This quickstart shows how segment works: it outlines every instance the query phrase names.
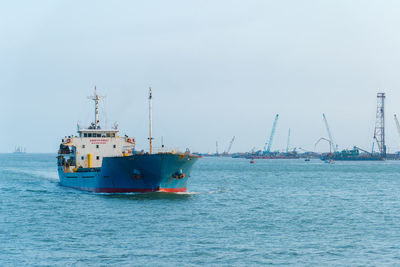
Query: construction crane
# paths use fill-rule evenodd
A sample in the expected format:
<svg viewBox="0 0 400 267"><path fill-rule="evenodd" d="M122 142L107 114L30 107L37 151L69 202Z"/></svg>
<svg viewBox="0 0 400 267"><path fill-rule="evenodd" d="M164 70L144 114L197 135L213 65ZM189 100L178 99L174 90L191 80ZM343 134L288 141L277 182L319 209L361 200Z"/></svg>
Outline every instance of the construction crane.
<svg viewBox="0 0 400 267"><path fill-rule="evenodd" d="M332 136L327 120L325 114L323 114L323 118L326 128L326 129L328 133L330 143L330 147L331 146L333 151L336 152L337 152L337 144L335 144L335 143Z"/></svg>
<svg viewBox="0 0 400 267"><path fill-rule="evenodd" d="M396 114L395 113L394 118L396 125L399 136L400 136L400 124L397 118Z"/></svg>
<svg viewBox="0 0 400 267"><path fill-rule="evenodd" d="M286 153L290 152L289 151L290 140L290 136L291 132L289 127L288 134L288 138L287 142Z"/></svg>
<svg viewBox="0 0 400 267"><path fill-rule="evenodd" d="M235 136L233 136L233 137L229 144L228 149L223 153L225 154L229 154L235 139Z"/></svg>
<svg viewBox="0 0 400 267"><path fill-rule="evenodd" d="M354 146L353 149L357 149L370 155L372 154L372 153L368 151L363 149L356 146Z"/></svg>
<svg viewBox="0 0 400 267"><path fill-rule="evenodd" d="M332 147L332 141L322 137L323 138L321 138L315 143L314 148L315 150L316 148L316 147L319 143L321 140L327 141L330 145L330 153L332 153L331 147L332 149L333 145Z"/></svg>
<svg viewBox="0 0 400 267"><path fill-rule="evenodd" d="M269 153L271 152L271 148L275 132L278 119L279 115L280 114L276 114L273 124L269 139L269 141L265 144L264 149L265 152Z"/></svg>
<svg viewBox="0 0 400 267"><path fill-rule="evenodd" d="M299 150L310 153L316 153L316 152L308 150L307 150L301 147L298 147Z"/></svg>

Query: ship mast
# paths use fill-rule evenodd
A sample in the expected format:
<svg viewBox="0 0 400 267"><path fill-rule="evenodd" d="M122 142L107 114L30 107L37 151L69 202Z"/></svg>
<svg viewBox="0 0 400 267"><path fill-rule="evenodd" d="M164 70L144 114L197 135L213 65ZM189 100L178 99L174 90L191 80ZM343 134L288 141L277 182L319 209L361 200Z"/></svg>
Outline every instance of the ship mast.
<svg viewBox="0 0 400 267"><path fill-rule="evenodd" d="M152 91L150 86L149 88L149 153L152 154L152 139L153 141L152 132Z"/></svg>
<svg viewBox="0 0 400 267"><path fill-rule="evenodd" d="M98 129L99 119L99 113L98 108L99 100L103 99L104 97L98 95L97 92L96 85L94 88L94 95L89 97L88 98L95 101L95 119L94 126L95 124L95 129Z"/></svg>

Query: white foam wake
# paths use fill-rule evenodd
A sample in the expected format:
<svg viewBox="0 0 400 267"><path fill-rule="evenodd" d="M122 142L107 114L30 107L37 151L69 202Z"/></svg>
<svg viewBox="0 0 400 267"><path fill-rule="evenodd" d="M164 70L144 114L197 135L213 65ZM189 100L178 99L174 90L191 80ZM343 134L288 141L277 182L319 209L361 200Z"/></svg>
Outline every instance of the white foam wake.
<svg viewBox="0 0 400 267"><path fill-rule="evenodd" d="M58 176L57 171L53 171L37 170L30 170L15 168L3 168L4 172L5 171L16 173L23 174L35 177L42 178L50 180L55 181L59 179Z"/></svg>

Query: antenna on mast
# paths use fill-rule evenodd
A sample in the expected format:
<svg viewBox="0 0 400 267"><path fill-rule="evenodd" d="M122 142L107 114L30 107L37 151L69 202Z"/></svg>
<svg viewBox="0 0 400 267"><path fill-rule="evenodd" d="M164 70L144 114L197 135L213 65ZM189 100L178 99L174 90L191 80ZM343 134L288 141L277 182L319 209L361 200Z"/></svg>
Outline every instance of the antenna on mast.
<svg viewBox="0 0 400 267"><path fill-rule="evenodd" d="M99 116L98 105L100 100L104 98L104 96L99 96L97 93L97 89L95 85L94 90L94 95L92 96L87 97L95 102L95 120L94 125L95 129L98 129L99 127Z"/></svg>
<svg viewBox="0 0 400 267"><path fill-rule="evenodd" d="M152 132L152 91L150 86L149 88L149 153L152 154L152 139L153 141Z"/></svg>

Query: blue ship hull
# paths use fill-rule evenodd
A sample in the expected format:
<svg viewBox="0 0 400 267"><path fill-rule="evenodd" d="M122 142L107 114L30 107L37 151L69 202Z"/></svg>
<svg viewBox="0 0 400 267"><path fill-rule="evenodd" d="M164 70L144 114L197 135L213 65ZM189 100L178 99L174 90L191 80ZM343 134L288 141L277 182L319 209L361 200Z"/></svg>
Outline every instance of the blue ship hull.
<svg viewBox="0 0 400 267"><path fill-rule="evenodd" d="M61 185L87 191L95 192L110 193L143 192L185 192L187 189L187 184L193 164L197 161L198 157L193 155L164 153L166 154L136 154L131 156L121 157L104 157L101 168L87 169L79 169L75 172L64 172L63 166L58 166L58 171Z"/></svg>

